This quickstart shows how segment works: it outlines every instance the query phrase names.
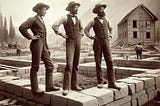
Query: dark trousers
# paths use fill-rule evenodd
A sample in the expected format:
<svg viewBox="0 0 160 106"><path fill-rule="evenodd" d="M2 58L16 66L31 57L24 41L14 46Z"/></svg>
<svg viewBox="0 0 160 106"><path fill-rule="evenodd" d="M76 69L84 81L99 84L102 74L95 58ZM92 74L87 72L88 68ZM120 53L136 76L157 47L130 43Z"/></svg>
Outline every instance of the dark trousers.
<svg viewBox="0 0 160 106"><path fill-rule="evenodd" d="M32 89L37 89L37 87L36 86L38 81L37 80L37 72L38 72L41 59L42 59L43 63L44 62L46 70L46 75L48 75L48 73L52 73L53 69L53 65L51 60L50 57L47 47L45 39L41 38L40 39L32 41L30 45L30 49L32 54L32 64L30 72L31 84Z"/></svg>
<svg viewBox="0 0 160 106"><path fill-rule="evenodd" d="M97 78L98 84L103 83L103 79L101 66L102 56L102 52L104 57L106 64L107 68L107 72L108 82L110 84L114 84L115 80L115 73L113 67L113 62L111 57L110 46L109 41L108 39L96 38L94 41L93 47L94 53L94 57L96 64L96 68Z"/></svg>
<svg viewBox="0 0 160 106"><path fill-rule="evenodd" d="M142 55L141 57L142 54L141 51L136 51L137 59L142 59Z"/></svg>
<svg viewBox="0 0 160 106"><path fill-rule="evenodd" d="M66 90L66 89L70 89L70 86L72 86L72 87L77 85L77 77L78 69L80 54L81 40L80 38L74 39L69 38L67 39L66 40L66 65L64 73L63 85L63 89Z"/></svg>

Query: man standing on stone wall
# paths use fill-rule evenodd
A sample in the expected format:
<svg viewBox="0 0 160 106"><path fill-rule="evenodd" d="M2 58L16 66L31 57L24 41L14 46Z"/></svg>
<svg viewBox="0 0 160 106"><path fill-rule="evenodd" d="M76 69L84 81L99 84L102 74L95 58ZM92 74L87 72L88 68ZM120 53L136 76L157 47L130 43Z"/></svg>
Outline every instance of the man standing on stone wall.
<svg viewBox="0 0 160 106"><path fill-rule="evenodd" d="M66 65L64 73L63 88L63 95L67 95L70 88L70 85L72 90L81 91L82 89L77 84L77 79L78 69L80 54L81 40L83 33L83 28L80 20L77 16L78 10L78 6L79 8L80 4L74 1L69 3L66 9L66 11L69 11L69 14L61 18L53 24L52 28L56 34L61 36L66 39ZM66 34L61 33L59 30L59 26L63 24L64 26L64 27Z"/></svg>
<svg viewBox="0 0 160 106"><path fill-rule="evenodd" d="M94 57L96 64L96 68L98 84L97 87L102 89L104 82L102 75L101 63L102 59L102 52L104 56L104 57L107 67L108 86L108 88L120 89L115 83L115 72L113 68L113 62L111 56L110 48L109 39L112 38L113 33L113 29L111 24L109 20L105 15L104 9L106 8L106 4L97 4L93 10L93 13L98 15L86 26L84 31L85 31L86 36L93 40L94 40L93 48L94 52ZM89 30L93 27L94 33L95 31L95 36L91 36Z"/></svg>
<svg viewBox="0 0 160 106"><path fill-rule="evenodd" d="M49 10L49 6L43 3L38 3L38 4L34 6L32 10L37 13L37 15L33 17L30 18L26 21L20 25L19 29L22 35L29 40L31 40L30 48L32 55L32 64L30 72L31 88L32 92L38 94L43 94L44 92L43 90L39 89L38 85L37 72L38 72L41 59L42 59L45 65L46 69L46 88L46 92L52 91L56 91L59 90L59 87L54 86L53 83L53 69L54 67L50 58L49 54L48 47L46 39L46 29L45 24L43 20L44 15L45 17L46 11L48 8ZM33 34L33 35L28 32L28 29L32 29L31 30Z"/></svg>

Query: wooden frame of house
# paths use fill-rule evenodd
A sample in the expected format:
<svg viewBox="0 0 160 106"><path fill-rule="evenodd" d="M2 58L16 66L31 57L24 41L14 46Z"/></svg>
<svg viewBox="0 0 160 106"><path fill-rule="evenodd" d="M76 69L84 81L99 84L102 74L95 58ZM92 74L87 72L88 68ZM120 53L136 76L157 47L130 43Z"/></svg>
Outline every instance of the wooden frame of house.
<svg viewBox="0 0 160 106"><path fill-rule="evenodd" d="M138 43L142 43L143 45L147 45L154 44L155 42L155 23L158 19L153 13L142 4L141 4L127 14L119 23L118 26L118 39L120 44L122 44L119 46L125 46L133 45Z"/></svg>

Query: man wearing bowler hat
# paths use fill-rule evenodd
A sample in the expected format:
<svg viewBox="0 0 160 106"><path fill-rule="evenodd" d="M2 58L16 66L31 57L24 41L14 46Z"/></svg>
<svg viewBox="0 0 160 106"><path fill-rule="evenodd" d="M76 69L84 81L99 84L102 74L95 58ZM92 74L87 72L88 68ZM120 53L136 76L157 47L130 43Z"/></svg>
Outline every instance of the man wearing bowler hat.
<svg viewBox="0 0 160 106"><path fill-rule="evenodd" d="M26 21L20 25L19 30L23 36L29 40L31 40L30 48L32 55L32 64L30 72L31 88L32 92L38 94L43 94L44 92L43 90L39 89L38 85L37 72L38 72L41 59L42 59L45 65L46 71L46 78L45 80L46 86L45 88L46 92L52 91L56 91L59 90L59 87L54 86L53 83L53 69L54 67L50 58L49 54L48 47L46 39L46 34L47 36L45 24L43 20L44 15L45 17L46 11L48 8L49 10L49 6L46 4L42 3L38 3L38 4L34 6L32 10L37 13L36 16L30 18ZM27 31L29 28L32 32L32 34Z"/></svg>
<svg viewBox="0 0 160 106"><path fill-rule="evenodd" d="M54 31L56 34L61 36L66 39L66 65L64 73L63 88L63 95L67 95L70 88L70 86L72 90L81 91L82 89L77 84L77 79L78 69L80 54L81 39L83 34L83 28L80 20L77 16L78 8L80 5L81 4L74 2L76 1L73 1L69 3L66 9L66 11L69 11L69 14L65 15L67 16L62 17L57 21L54 23L52 27ZM64 28L66 33L64 35L63 33L59 31L59 26L63 24L64 26Z"/></svg>
<svg viewBox="0 0 160 106"><path fill-rule="evenodd" d="M96 64L96 69L98 85L97 86L98 88L102 88L104 83L104 81L102 75L101 63L102 59L102 52L107 66L107 71L108 83L108 87L120 90L119 89L121 88L116 85L115 84L115 72L113 68L113 62L111 56L110 48L109 39L112 38L113 32L113 28L109 19L105 17L105 14L104 9L106 8L106 4L97 4L93 10L93 13L98 15L86 26L84 31L87 37L94 40L93 47L94 53L94 57ZM95 36L90 35L90 32L89 32L92 27L95 33Z"/></svg>

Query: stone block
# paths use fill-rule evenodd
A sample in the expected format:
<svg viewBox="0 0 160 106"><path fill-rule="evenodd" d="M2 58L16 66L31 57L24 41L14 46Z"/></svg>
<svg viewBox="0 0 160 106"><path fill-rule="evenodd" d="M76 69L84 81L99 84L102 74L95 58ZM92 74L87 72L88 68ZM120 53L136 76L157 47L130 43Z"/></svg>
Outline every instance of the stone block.
<svg viewBox="0 0 160 106"><path fill-rule="evenodd" d="M140 96L137 98L138 103L137 101L138 105L139 106L141 106L148 102L148 96L149 95L145 94Z"/></svg>
<svg viewBox="0 0 160 106"><path fill-rule="evenodd" d="M32 101L28 101L27 104L29 106L36 106L36 103Z"/></svg>
<svg viewBox="0 0 160 106"><path fill-rule="evenodd" d="M69 94L67 96L63 96L62 93L62 91L51 95L51 106L98 106L98 102L96 98L88 95L83 94L83 93L73 91L69 91Z"/></svg>
<svg viewBox="0 0 160 106"><path fill-rule="evenodd" d="M137 76L140 77L146 77L153 78L151 77L155 78L155 83L159 83L160 81L160 74L156 74L148 73L144 73L140 75ZM151 69L151 71L152 71L152 70Z"/></svg>
<svg viewBox="0 0 160 106"><path fill-rule="evenodd" d="M154 83L154 78L141 78L135 77L131 77L131 78L145 82L144 83L144 89L150 88L150 87L154 86L155 82Z"/></svg>
<svg viewBox="0 0 160 106"><path fill-rule="evenodd" d="M7 75L9 74L7 73L12 73L12 70L2 70L1 69L0 74Z"/></svg>
<svg viewBox="0 0 160 106"><path fill-rule="evenodd" d="M154 86L152 87L151 87L147 89L146 88L146 93L150 92L154 90L155 90L155 86Z"/></svg>
<svg viewBox="0 0 160 106"><path fill-rule="evenodd" d="M13 94L5 92L5 96L6 98L15 99L17 97Z"/></svg>
<svg viewBox="0 0 160 106"><path fill-rule="evenodd" d="M1 91L5 91L5 87L6 83L2 81L0 81L0 89Z"/></svg>
<svg viewBox="0 0 160 106"><path fill-rule="evenodd" d="M127 103L131 101L131 96L128 96L124 97L120 99L105 105L106 106L121 106L123 104Z"/></svg>
<svg viewBox="0 0 160 106"><path fill-rule="evenodd" d="M10 93L15 94L18 96L22 96L22 87L29 86L30 84L30 80L25 80L21 79L19 80L13 80L6 83L6 91Z"/></svg>
<svg viewBox="0 0 160 106"><path fill-rule="evenodd" d="M5 77L0 77L0 81L7 82L12 80L16 80L20 79L20 77L8 76L3 76Z"/></svg>
<svg viewBox="0 0 160 106"><path fill-rule="evenodd" d="M136 90L135 85L136 84L130 83L132 84L127 84L128 86L129 91L129 95L133 95L135 92L135 88Z"/></svg>
<svg viewBox="0 0 160 106"><path fill-rule="evenodd" d="M148 101L150 101L154 99L155 96L156 98L154 91L151 91L147 93L148 95Z"/></svg>
<svg viewBox="0 0 160 106"><path fill-rule="evenodd" d="M82 93L83 93L90 96L96 97L98 101L98 103L100 106L108 103L113 101L113 96L114 98L113 91L114 90L104 88L100 89L96 87L93 87L82 91Z"/></svg>
<svg viewBox="0 0 160 106"><path fill-rule="evenodd" d="M147 91L144 90L140 91L132 95L132 99L134 99L138 98L138 97L146 94L146 92Z"/></svg>
<svg viewBox="0 0 160 106"><path fill-rule="evenodd" d="M0 101L5 99L5 96L0 95Z"/></svg>
<svg viewBox="0 0 160 106"><path fill-rule="evenodd" d="M0 91L0 96L5 97L5 92L4 91Z"/></svg>
<svg viewBox="0 0 160 106"><path fill-rule="evenodd" d="M27 104L27 100L21 97L17 97L18 102L23 105Z"/></svg>
<svg viewBox="0 0 160 106"><path fill-rule="evenodd" d="M127 103L120 105L123 106L131 106L131 102L127 102Z"/></svg>
<svg viewBox="0 0 160 106"><path fill-rule="evenodd" d="M31 100L38 103L43 104L50 104L50 94L45 93L41 95L32 93L30 87L26 87L24 88L23 89L23 97L26 99ZM39 84L39 88L43 90L44 90L44 87L46 86L42 85Z"/></svg>
<svg viewBox="0 0 160 106"><path fill-rule="evenodd" d="M124 82L130 84L135 84L135 92L139 92L139 91L143 90L143 81L141 81L129 78L125 78L127 79L121 79L116 81L120 82Z"/></svg>
<svg viewBox="0 0 160 106"><path fill-rule="evenodd" d="M137 99L132 99L131 104L131 106L137 106Z"/></svg>
<svg viewBox="0 0 160 106"><path fill-rule="evenodd" d="M128 95L129 94L128 85L125 83L116 83L117 87L118 86L122 88L120 90L109 88L108 87L108 84L104 85L104 87L108 88L108 89L112 89L114 93L114 100L116 100L124 97Z"/></svg>

